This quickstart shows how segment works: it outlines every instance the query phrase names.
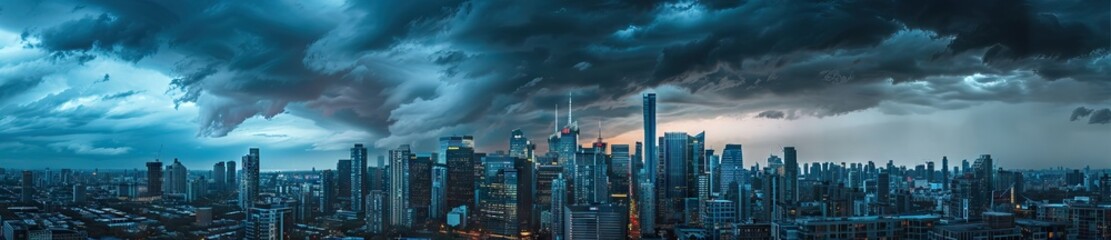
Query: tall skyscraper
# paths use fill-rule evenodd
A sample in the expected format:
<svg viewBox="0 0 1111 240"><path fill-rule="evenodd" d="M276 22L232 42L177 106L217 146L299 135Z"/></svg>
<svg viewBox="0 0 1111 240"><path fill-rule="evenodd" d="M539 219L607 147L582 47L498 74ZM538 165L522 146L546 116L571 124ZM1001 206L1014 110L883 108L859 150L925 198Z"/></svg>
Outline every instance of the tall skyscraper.
<svg viewBox="0 0 1111 240"><path fill-rule="evenodd" d="M552 239L563 239L563 227L564 229L563 221L564 211L567 204L566 198L567 194L567 188L566 181L561 173L552 183L552 191L550 211L553 218L551 222L551 227Z"/></svg>
<svg viewBox="0 0 1111 240"><path fill-rule="evenodd" d="M530 145L530 141L525 137L523 131L520 129L516 129L511 132L510 136L509 147L509 155L512 157L527 159L531 157L528 153L528 146Z"/></svg>
<svg viewBox="0 0 1111 240"><path fill-rule="evenodd" d="M946 156L943 156L942 163L941 171L942 175L941 183L942 187L943 190L947 190L949 189L950 171L948 165L948 160Z"/></svg>
<svg viewBox="0 0 1111 240"><path fill-rule="evenodd" d="M664 134L663 140L660 144L662 161L664 165L663 177L660 181L664 191L663 198L658 202L662 203L658 210L669 209L680 209L682 206L681 201L688 196L689 190L688 179L690 172L689 168L691 160L690 147L691 137L685 133L679 132L668 132ZM683 217L676 211L667 211L674 214L669 214L663 218L673 221L680 221Z"/></svg>
<svg viewBox="0 0 1111 240"><path fill-rule="evenodd" d="M783 186L784 194L783 199L792 206L799 202L798 181L798 172L799 170L797 158L797 150L793 147L784 147L784 172L783 176L784 182Z"/></svg>
<svg viewBox="0 0 1111 240"><path fill-rule="evenodd" d="M218 162L213 165L212 176L210 177L214 180L212 184L211 189L218 192L223 191L226 181L226 168L224 162Z"/></svg>
<svg viewBox="0 0 1111 240"><path fill-rule="evenodd" d="M893 169L888 169L882 173L878 174L877 181L877 214L883 215L886 214L891 214L889 209L890 201L890 176L888 172L893 171Z"/></svg>
<svg viewBox="0 0 1111 240"><path fill-rule="evenodd" d="M240 189L239 198L241 209L250 209L255 206L256 202L259 201L260 165L260 156L258 148L249 148L249 154L242 157L243 169L243 177Z"/></svg>
<svg viewBox="0 0 1111 240"><path fill-rule="evenodd" d="M390 160L390 178L389 211L389 225L391 226L407 228L411 227L409 199L410 197L409 174L409 167L411 151L409 145L405 144L393 150L389 150Z"/></svg>
<svg viewBox="0 0 1111 240"><path fill-rule="evenodd" d="M226 180L225 188L232 192L236 192L238 187L239 187L238 183L236 163L235 161L227 161L225 165L227 171L225 176Z"/></svg>
<svg viewBox="0 0 1111 240"><path fill-rule="evenodd" d="M335 180L336 177L334 172L331 170L324 170L321 174L321 198L319 210L324 214L332 214L335 210L336 200L337 196Z"/></svg>
<svg viewBox="0 0 1111 240"><path fill-rule="evenodd" d="M352 210L352 208L350 205L350 200L352 187L352 161L349 159L341 159L337 161L336 184L337 196L344 199L348 201L348 204L345 205L343 209Z"/></svg>
<svg viewBox="0 0 1111 240"><path fill-rule="evenodd" d="M368 188L367 179L367 148L365 148L363 144L355 144L353 148L350 149L351 163L351 187L350 198L352 211L359 212L363 212L363 207L365 207L365 199Z"/></svg>
<svg viewBox="0 0 1111 240"><path fill-rule="evenodd" d="M609 171L609 177L611 188L610 193L612 198L620 198L624 199L628 197L630 192L630 182L632 173L631 167L632 165L629 144L614 144L610 146L611 152Z"/></svg>
<svg viewBox="0 0 1111 240"><path fill-rule="evenodd" d="M473 145L465 144L465 139L472 138L469 136L462 137L444 137L440 138L440 146L443 151L448 173L447 190L447 208L454 208L464 205L470 210L476 209L474 201L475 196L473 191L476 187L475 168L479 163L475 160L475 154Z"/></svg>
<svg viewBox="0 0 1111 240"><path fill-rule="evenodd" d="M164 187L166 193L177 194L182 194L186 193L186 189L188 184L186 181L188 172L186 168L179 160L175 158L173 163L166 167L165 183Z"/></svg>
<svg viewBox="0 0 1111 240"><path fill-rule="evenodd" d="M21 201L24 203L28 203L33 202L33 195L35 190L33 186L34 182L34 177L32 172L27 170L22 171L21 192Z"/></svg>
<svg viewBox="0 0 1111 240"><path fill-rule="evenodd" d="M367 232L374 234L380 234L384 232L385 226L383 217L385 216L386 212L385 206L388 198L386 192L379 190L371 190L367 197L366 215L365 218Z"/></svg>
<svg viewBox="0 0 1111 240"><path fill-rule="evenodd" d="M726 144L721 156L721 174L720 176L721 192L728 192L730 188L738 184L741 184L744 169L743 162L743 152L741 144Z"/></svg>
<svg viewBox="0 0 1111 240"><path fill-rule="evenodd" d="M410 155L408 175L408 184L409 190L408 205L411 213L410 222L416 226L420 226L428 220L430 207L432 203L432 170L433 162L439 157L434 153L421 153Z"/></svg>
<svg viewBox="0 0 1111 240"><path fill-rule="evenodd" d="M637 181L639 183L648 183L655 186L657 182L658 162L658 157L656 129L656 97L655 93L644 93L642 96L642 109L644 138L642 142L643 146L643 151L639 153L642 158L641 166L643 166L643 173L641 177L646 179ZM637 190L647 190L637 193L641 195L639 204L643 208L637 213L641 218L639 222L643 233L651 233L654 221L656 219L655 208L657 194L655 188L647 188L641 187ZM650 212L645 212L646 209L654 209ZM645 221L649 219L652 221Z"/></svg>
<svg viewBox="0 0 1111 240"><path fill-rule="evenodd" d="M163 175L162 162L155 160L156 161L146 163L147 169L147 197L161 196L163 189L162 183L163 179Z"/></svg>
<svg viewBox="0 0 1111 240"><path fill-rule="evenodd" d="M446 162L441 164L437 158L431 167L431 203L429 207L429 216L430 220L442 220L446 215L450 208L447 205L447 190L448 168Z"/></svg>
<svg viewBox="0 0 1111 240"><path fill-rule="evenodd" d="M526 219L519 219L518 211L527 206L518 206L518 187L519 175L514 165L515 158L503 155L492 154L482 158L484 177L479 189L480 195L479 214L482 228L494 238L517 239L521 230L519 222Z"/></svg>

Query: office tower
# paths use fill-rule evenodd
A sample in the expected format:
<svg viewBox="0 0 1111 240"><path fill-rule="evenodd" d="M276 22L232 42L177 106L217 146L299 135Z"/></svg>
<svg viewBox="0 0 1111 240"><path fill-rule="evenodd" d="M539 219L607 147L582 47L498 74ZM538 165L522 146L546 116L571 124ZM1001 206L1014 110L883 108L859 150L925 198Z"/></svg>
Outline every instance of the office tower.
<svg viewBox="0 0 1111 240"><path fill-rule="evenodd" d="M645 93L643 96L642 110L644 129L643 151L641 154L644 168L649 170L650 174L646 174L653 184L656 182L656 175L658 159L658 151L656 148L657 139L656 132L656 97L655 93Z"/></svg>
<svg viewBox="0 0 1111 240"><path fill-rule="evenodd" d="M472 136L464 136L462 137L444 137L440 138L440 147L443 152L445 161L447 165L447 194L446 198L448 208L455 208L464 204L470 210L476 209L474 204L474 191L476 187L475 176L475 166L479 164L475 159Z"/></svg>
<svg viewBox="0 0 1111 240"><path fill-rule="evenodd" d="M381 190L371 190L367 196L366 217L365 215L366 228L367 232L373 234L379 234L383 233L385 228L384 217L386 213L385 207L387 203L386 202L388 198L386 192Z"/></svg>
<svg viewBox="0 0 1111 240"><path fill-rule="evenodd" d="M408 178L407 178L409 190L408 205L411 211L410 222L414 224L413 226L422 225L428 220L429 216L430 207L432 203L432 168L433 162L438 156L434 153L421 153L419 154L410 154L411 158L409 162Z"/></svg>
<svg viewBox="0 0 1111 240"><path fill-rule="evenodd" d="M528 159L514 158L514 167L517 173L517 206L519 206L519 210L517 210L517 217L520 231L523 235L532 235L539 231L540 223L539 217L540 215L537 197L537 167L534 161Z"/></svg>
<svg viewBox="0 0 1111 240"><path fill-rule="evenodd" d="M878 209L876 212L881 215L886 214L890 214L888 207L890 204L890 200L889 196L890 192L890 175L886 172L879 174L877 178L877 208Z"/></svg>
<svg viewBox="0 0 1111 240"><path fill-rule="evenodd" d="M927 184L936 182L934 181L935 171L934 166L934 162L930 161L928 161L926 167L926 171L925 176L927 183Z"/></svg>
<svg viewBox="0 0 1111 240"><path fill-rule="evenodd" d="M589 149L592 151L581 151L576 153L575 162L571 167L573 167L572 177L569 185L572 190L573 201L570 201L575 204L586 204L602 202L608 200L608 195L605 189L604 163L607 156L602 152Z"/></svg>
<svg viewBox="0 0 1111 240"><path fill-rule="evenodd" d="M230 192L235 192L239 186L238 183L236 164L236 161L227 161L225 165L227 171L225 176L226 180L225 185L225 189L232 191Z"/></svg>
<svg viewBox="0 0 1111 240"><path fill-rule="evenodd" d="M33 195L35 190L33 187L34 177L32 172L27 170L22 171L21 192L21 201L24 203L28 203L33 202Z"/></svg>
<svg viewBox="0 0 1111 240"><path fill-rule="evenodd" d="M732 224L737 222L738 216L736 215L738 212L736 203L732 201L715 199L716 200L707 200L703 203L703 207L700 215L700 220L703 227L711 231L711 235L721 229L726 229L730 228Z"/></svg>
<svg viewBox="0 0 1111 240"><path fill-rule="evenodd" d="M175 158L173 163L166 168L165 185L166 193L177 194L182 194L186 193L186 188L188 183L186 182L187 176L187 169L181 164L179 160Z"/></svg>
<svg viewBox="0 0 1111 240"><path fill-rule="evenodd" d="M982 209L989 209L992 204L990 199L994 199L993 192L992 193L994 176L993 160L989 154L982 154L975 162L973 165L974 176L980 185L979 188L980 199L985 200L979 203L984 206L978 206Z"/></svg>
<svg viewBox="0 0 1111 240"><path fill-rule="evenodd" d="M942 189L944 190L948 190L949 188L950 171L948 165L948 160L946 156L943 156L943 159L941 160L942 164L941 171L942 177L941 181Z"/></svg>
<svg viewBox="0 0 1111 240"><path fill-rule="evenodd" d="M341 159L337 161L337 171L336 182L337 196L341 197L345 199L350 200L352 187L352 161L349 159ZM354 209L348 203L343 209L350 210Z"/></svg>
<svg viewBox="0 0 1111 240"><path fill-rule="evenodd" d="M656 204L655 183L646 177L642 177L637 185L638 185L637 197L638 201L636 206L638 215L637 222L639 225L641 235L650 236L655 235L656 209ZM647 169L641 169L641 175L647 175Z"/></svg>
<svg viewBox="0 0 1111 240"><path fill-rule="evenodd" d="M389 151L390 167L390 189L388 207L389 205L389 226L393 226L406 228L411 227L410 216L411 216L409 202L410 195L409 176L409 167L411 151L409 145L404 144L395 149Z"/></svg>
<svg viewBox="0 0 1111 240"><path fill-rule="evenodd" d="M597 239L610 240L625 239L627 235L627 220L624 216L623 209L618 206L610 204L602 205L589 205L567 206L564 212L564 239L571 240L580 240Z"/></svg>
<svg viewBox="0 0 1111 240"><path fill-rule="evenodd" d="M146 163L147 169L147 192L146 196L149 197L161 196L163 188L162 186L163 176L162 163L157 160L155 161Z"/></svg>
<svg viewBox="0 0 1111 240"><path fill-rule="evenodd" d="M351 187L349 198L350 198L352 211L357 212L363 212L363 208L365 205L365 195L368 189L367 178L367 148L365 148L363 144L355 144L353 148L350 149L351 165L350 169L351 173L350 187Z"/></svg>
<svg viewBox="0 0 1111 240"><path fill-rule="evenodd" d="M664 169L661 180L663 192L663 199L658 200L662 205L658 206L659 210L668 209L679 209L681 206L681 200L687 196L688 190L687 174L689 174L688 168L690 153L689 143L691 137L685 133L677 132L667 132L660 143L661 155ZM675 221L681 219L679 215L673 214L667 214L667 216L661 216L662 218Z"/></svg>
<svg viewBox="0 0 1111 240"><path fill-rule="evenodd" d="M784 165L783 178L784 182L783 186L784 195L782 196L785 202L791 206L799 202L798 199L799 194L798 191L798 170L799 172L797 157L797 150L793 147L784 147Z"/></svg>
<svg viewBox="0 0 1111 240"><path fill-rule="evenodd" d="M579 148L578 138L579 134L579 128L577 122L573 121L572 114L571 96L569 92L568 105L568 123L559 132L559 152L559 161L565 169L564 171L565 175L573 176L572 171L574 170L575 163L577 163L575 158ZM576 184L574 178L572 177L569 185L573 185Z"/></svg>
<svg viewBox="0 0 1111 240"><path fill-rule="evenodd" d="M290 239L293 230L294 224L292 217L292 209L281 203L259 203L251 207L247 213L244 228L245 235L244 239L249 240L269 240ZM244 182L247 182L250 174L248 171L250 164L244 162Z"/></svg>
<svg viewBox="0 0 1111 240"><path fill-rule="evenodd" d="M538 165L536 172L536 202L542 211L550 211L551 201L553 197L552 186L554 180L560 176L562 172L562 167L555 165Z"/></svg>
<svg viewBox="0 0 1111 240"><path fill-rule="evenodd" d="M962 175L969 174L970 172L970 164L968 160L967 159L963 159L965 160L962 160L962 164L961 171L960 171Z"/></svg>
<svg viewBox="0 0 1111 240"><path fill-rule="evenodd" d="M528 139L524 135L521 129L514 129L511 133L509 144L509 155L512 157L526 159L530 158L528 152L528 147L530 143Z"/></svg>
<svg viewBox="0 0 1111 240"><path fill-rule="evenodd" d="M562 239L563 229L564 228L563 221L564 211L567 204L566 198L567 194L567 188L566 181L561 173L552 183L552 190L550 212L552 216L551 225L551 231L552 236L551 239Z"/></svg>
<svg viewBox="0 0 1111 240"><path fill-rule="evenodd" d="M686 197L698 197L699 193L699 185L698 178L703 174L708 172L708 161L705 154L705 132L701 132L694 136L691 136L688 140L687 149L688 159L686 178L687 193Z"/></svg>
<svg viewBox="0 0 1111 240"><path fill-rule="evenodd" d="M613 144L611 147L611 153L609 171L609 176L611 187L610 193L612 198L626 198L629 196L631 175L632 175L631 168L632 163L629 146L628 144Z"/></svg>
<svg viewBox="0 0 1111 240"><path fill-rule="evenodd" d="M723 192L728 192L730 187L734 186L741 182L744 173L742 144L726 144L721 156L721 168L720 183L722 187L720 191Z"/></svg>
<svg viewBox="0 0 1111 240"><path fill-rule="evenodd" d="M723 191L719 191L722 187L720 182L721 176L721 170L720 157L715 154L715 150L711 149L706 149L705 152L706 159L708 160L708 168L707 173L709 176L710 185L709 188L711 193L716 196Z"/></svg>
<svg viewBox="0 0 1111 240"><path fill-rule="evenodd" d="M213 179L213 183L211 188L215 191L220 192L218 191L223 191L226 181L226 168L224 162L218 162L214 164L211 178Z"/></svg>
<svg viewBox="0 0 1111 240"><path fill-rule="evenodd" d="M184 192L186 197L186 201L194 201L198 200L205 195L208 190L207 185L207 180L202 177L200 178L189 181ZM183 178L181 181L185 181Z"/></svg>
<svg viewBox="0 0 1111 240"><path fill-rule="evenodd" d="M257 148L249 148L249 154L242 157L243 169L243 174L240 193L239 194L239 202L242 209L251 209L259 199L260 158L259 149Z"/></svg>
<svg viewBox="0 0 1111 240"><path fill-rule="evenodd" d="M431 203L429 207L429 216L430 220L441 220L446 215L449 208L447 205L447 199L448 191L447 193L448 168L446 163L439 163L438 158L431 168Z"/></svg>
<svg viewBox="0 0 1111 240"><path fill-rule="evenodd" d="M480 194L479 201L479 214L482 227L492 238L516 239L521 230L519 221L525 220L518 218L518 211L527 206L518 206L518 173L514 165L515 158L503 155L492 154L482 158L484 177L479 189Z"/></svg>
<svg viewBox="0 0 1111 240"><path fill-rule="evenodd" d="M324 214L330 214L335 211L335 207L337 195L335 179L336 178L335 173L331 170L324 170L321 174L321 192L320 211Z"/></svg>

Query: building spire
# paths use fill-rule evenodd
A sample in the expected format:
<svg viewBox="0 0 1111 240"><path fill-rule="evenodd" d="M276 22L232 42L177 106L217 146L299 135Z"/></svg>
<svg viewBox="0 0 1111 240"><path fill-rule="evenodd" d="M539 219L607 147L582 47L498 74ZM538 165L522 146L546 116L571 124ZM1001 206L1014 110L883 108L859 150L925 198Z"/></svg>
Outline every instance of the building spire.
<svg viewBox="0 0 1111 240"><path fill-rule="evenodd" d="M602 120L603 119L599 118L598 123L599 127L598 128L598 142L602 142L603 141L602 132Z"/></svg>
<svg viewBox="0 0 1111 240"><path fill-rule="evenodd" d="M568 123L570 126L573 122L572 117L572 94L570 91L568 94Z"/></svg>
<svg viewBox="0 0 1111 240"><path fill-rule="evenodd" d="M558 115L558 104L556 104L554 114L555 112L555 119L554 117L555 122L554 127L555 132L558 133L560 127L558 123L559 118Z"/></svg>

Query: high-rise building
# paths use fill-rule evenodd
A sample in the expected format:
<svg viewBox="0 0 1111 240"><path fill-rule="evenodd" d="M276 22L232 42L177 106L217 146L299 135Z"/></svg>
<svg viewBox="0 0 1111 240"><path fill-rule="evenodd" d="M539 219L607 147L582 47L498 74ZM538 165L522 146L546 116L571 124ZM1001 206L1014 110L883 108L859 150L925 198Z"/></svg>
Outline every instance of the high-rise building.
<svg viewBox="0 0 1111 240"><path fill-rule="evenodd" d="M225 189L229 190L233 192L237 191L238 186L237 170L235 161L227 161L225 165L226 169L225 184Z"/></svg>
<svg viewBox="0 0 1111 240"><path fill-rule="evenodd" d="M522 229L519 222L526 219L519 219L518 211L527 206L518 206L519 195L518 188L519 174L514 165L515 158L503 155L492 154L482 158L484 177L479 189L479 213L482 229L493 238L510 239L515 239L519 237Z"/></svg>
<svg viewBox="0 0 1111 240"><path fill-rule="evenodd" d="M161 196L163 188L162 186L163 176L162 162L155 160L155 161L146 163L147 169L147 192L146 196L150 197Z"/></svg>
<svg viewBox="0 0 1111 240"><path fill-rule="evenodd" d="M629 144L614 144L610 146L611 150L609 169L610 190L611 198L628 198L630 191L630 184L632 172L631 167L632 165Z"/></svg>
<svg viewBox="0 0 1111 240"><path fill-rule="evenodd" d="M579 205L566 207L564 213L564 224L563 231L564 239L571 240L600 239L610 240L623 239L627 238L627 220L623 212L624 209L619 206L608 204L602 205Z"/></svg>
<svg viewBox="0 0 1111 240"><path fill-rule="evenodd" d="M389 226L406 228L411 227L410 217L411 215L409 203L410 194L409 175L409 166L411 153L409 145L405 144L393 150L389 150L390 168L390 174L389 213Z"/></svg>
<svg viewBox="0 0 1111 240"><path fill-rule="evenodd" d="M249 154L242 157L243 169L243 177L240 189L239 198L239 202L242 209L250 209L255 206L256 202L259 201L260 165L260 156L258 148L249 148Z"/></svg>
<svg viewBox="0 0 1111 240"><path fill-rule="evenodd" d="M473 138L469 136L463 136L461 137L444 137L440 138L440 145L447 167L447 197L446 195L447 208L454 208L464 205L471 210L475 209L474 192L477 186L475 178L475 166L481 164L475 160L475 154L473 146Z"/></svg>
<svg viewBox="0 0 1111 240"><path fill-rule="evenodd" d="M528 153L528 147L530 143L528 139L524 135L523 131L520 129L514 129L511 133L509 144L509 156L513 157L525 159L529 159L531 157Z"/></svg>
<svg viewBox="0 0 1111 240"><path fill-rule="evenodd" d="M798 191L798 172L799 170L797 158L797 150L793 147L784 147L784 166L783 178L784 182L783 186L783 198L785 202L791 206L798 203L799 192Z"/></svg>
<svg viewBox="0 0 1111 240"><path fill-rule="evenodd" d="M365 215L366 229L368 233L375 234L379 234L383 233L385 228L384 217L386 213L386 209L385 208L387 199L386 192L379 190L372 190L367 196L366 217Z"/></svg>
<svg viewBox="0 0 1111 240"><path fill-rule="evenodd" d="M407 184L409 188L408 205L410 209L410 213L409 220L414 227L419 226L428 221L430 208L432 202L432 172L433 162L438 158L436 153L420 153L418 154L410 154L409 168L408 173Z"/></svg>
<svg viewBox="0 0 1111 240"><path fill-rule="evenodd" d="M566 198L567 194L567 187L566 182L561 173L557 178L553 180L552 185L551 206L549 207L551 215L553 216L551 222L551 232L553 237L550 239L563 239L563 230L564 226L563 221L564 211L567 204Z"/></svg>
<svg viewBox="0 0 1111 240"><path fill-rule="evenodd" d="M210 177L214 180L212 184L211 189L215 191L223 191L226 181L227 183L226 176L227 172L226 171L225 162L218 162L213 165L212 176Z"/></svg>
<svg viewBox="0 0 1111 240"><path fill-rule="evenodd" d="M447 197L448 193L447 190L448 168L446 163L433 162L431 169L431 203L429 206L429 216L430 220L442 220L446 215L449 209L447 202Z"/></svg>
<svg viewBox="0 0 1111 240"><path fill-rule="evenodd" d="M352 184L352 161L349 159L341 159L337 161L336 183L337 197L345 199L349 201L351 196ZM348 210L352 210L350 204L346 204L343 209Z"/></svg>
<svg viewBox="0 0 1111 240"><path fill-rule="evenodd" d="M680 209L682 206L682 199L689 197L696 197L697 186L694 181L689 181L689 178L694 178L691 168L695 166L692 162L693 151L691 143L693 138L686 133L678 132L666 132L660 143L660 154L664 169L661 175L658 186L663 187L664 193L660 194L664 197L658 200L659 205L656 211L662 211L665 209ZM684 218L676 211L668 211L665 216L657 217L673 221L680 221Z"/></svg>
<svg viewBox="0 0 1111 240"><path fill-rule="evenodd" d="M351 177L350 184L351 188L350 193L351 209L355 212L363 212L363 207L365 207L365 199L368 188L367 179L367 148L362 144L355 144L353 148L350 149L351 165Z"/></svg>
<svg viewBox="0 0 1111 240"><path fill-rule="evenodd" d="M203 197L207 193L208 189L208 184L207 180L202 177L197 179L189 180L183 193L184 193L187 201L196 201ZM181 181L187 181L182 179Z"/></svg>
<svg viewBox="0 0 1111 240"><path fill-rule="evenodd" d="M182 194L186 193L188 182L186 182L188 170L183 166L179 160L175 158L173 163L166 167L166 171L164 187L166 193L175 194Z"/></svg>
<svg viewBox="0 0 1111 240"><path fill-rule="evenodd" d="M24 203L29 203L33 201L33 195L35 191L34 187L34 177L32 172L27 170L22 171L21 192L21 201Z"/></svg>
<svg viewBox="0 0 1111 240"><path fill-rule="evenodd" d="M728 192L730 188L743 183L744 166L743 165L743 153L741 144L726 144L722 152L721 158L720 183L722 187L719 191L724 192Z"/></svg>
<svg viewBox="0 0 1111 240"><path fill-rule="evenodd" d="M292 237L294 222L293 223L292 209L281 203L260 203L251 207L247 213L244 228L245 235L244 239L251 240L274 240L289 239ZM244 182L248 181L249 175L246 171L250 168L248 163L244 163Z"/></svg>
<svg viewBox="0 0 1111 240"><path fill-rule="evenodd" d="M638 217L637 222L639 225L641 235L650 236L655 234L656 219L655 182L646 177L644 177L639 179L637 198ZM648 169L641 169L641 175L655 175L653 174L648 174Z"/></svg>
<svg viewBox="0 0 1111 240"><path fill-rule="evenodd" d="M726 200L706 200L701 211L700 221L702 225L712 233L724 229L730 228L732 224L737 222L737 204L732 201Z"/></svg>
<svg viewBox="0 0 1111 240"><path fill-rule="evenodd" d="M321 174L321 198L319 210L324 214L330 214L334 212L336 203L337 194L335 180L336 177L334 172L331 170L324 170Z"/></svg>
<svg viewBox="0 0 1111 240"><path fill-rule="evenodd" d="M948 165L948 160L946 156L943 156L942 162L941 173L942 177L941 181L942 189L944 190L948 190L949 188L950 171Z"/></svg>

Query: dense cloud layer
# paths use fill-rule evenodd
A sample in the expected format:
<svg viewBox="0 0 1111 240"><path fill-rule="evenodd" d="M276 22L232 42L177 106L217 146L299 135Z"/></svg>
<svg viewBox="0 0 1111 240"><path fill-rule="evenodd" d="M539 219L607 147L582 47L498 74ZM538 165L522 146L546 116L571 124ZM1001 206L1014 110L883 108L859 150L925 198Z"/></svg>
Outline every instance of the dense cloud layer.
<svg viewBox="0 0 1111 240"><path fill-rule="evenodd" d="M491 146L503 146L501 139L517 126L539 139L552 128L553 108L565 108L568 92L574 97L576 118L585 122L606 119L607 130L615 134L637 129L640 107L635 96L644 91L661 92L661 117L710 118L720 116L751 116L776 119L839 115L876 107L887 114L911 114L963 108L987 102L1043 102L1067 104L1104 104L1111 98L1111 28L1108 1L1010 1L913 0L909 1L704 1L362 1L312 4L275 1L134 1L20 2L4 4L4 19L27 12L51 18L4 25L6 29L23 33L21 45L48 52L59 66L78 65L96 58L115 58L174 76L167 92L179 104L196 104L197 137L225 137L250 118L294 114L314 121L316 125L363 131L381 149L408 142L429 150L435 136L472 133ZM31 73L8 73L0 84L0 102L43 83L43 77ZM1090 123L1105 122L1104 109L1072 115L1072 120L1091 114ZM68 147L78 151L112 153L128 149L95 150ZM103 99L127 98L127 91ZM17 111L36 111L32 104Z"/></svg>

